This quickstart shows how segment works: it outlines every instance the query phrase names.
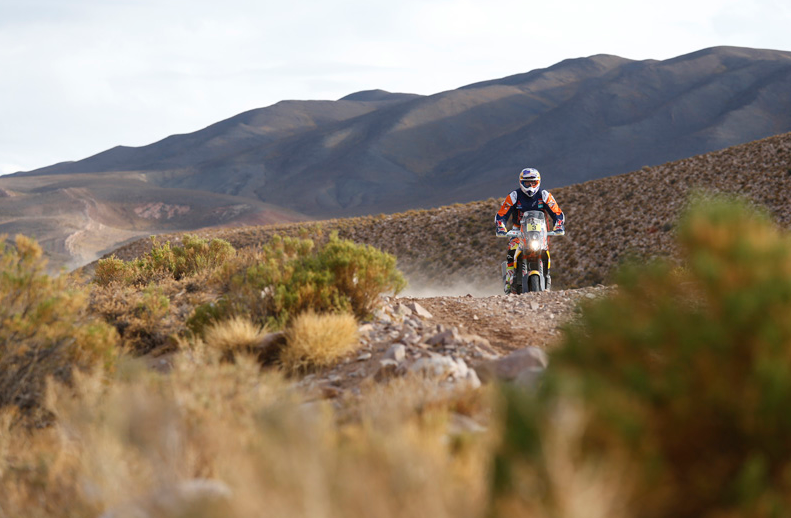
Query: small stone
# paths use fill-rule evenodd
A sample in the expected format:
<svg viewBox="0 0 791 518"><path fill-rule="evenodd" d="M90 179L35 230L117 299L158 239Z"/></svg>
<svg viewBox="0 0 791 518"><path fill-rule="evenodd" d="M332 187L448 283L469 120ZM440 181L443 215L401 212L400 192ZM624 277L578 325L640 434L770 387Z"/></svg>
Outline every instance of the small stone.
<svg viewBox="0 0 791 518"><path fill-rule="evenodd" d="M416 302L407 303L407 307L417 316L422 318L431 319L433 318L433 315L429 312L426 309Z"/></svg>
<svg viewBox="0 0 791 518"><path fill-rule="evenodd" d="M431 346L446 345L455 342L458 338L458 332L454 329L450 329L438 333L431 337L426 340L426 343Z"/></svg>
<svg viewBox="0 0 791 518"><path fill-rule="evenodd" d="M592 299L596 299L596 295L592 293L588 293L584 296L587 298Z"/></svg>
<svg viewBox="0 0 791 518"><path fill-rule="evenodd" d="M385 323L390 323L392 322L392 318L385 312L381 310L378 309L374 311L374 317L379 321Z"/></svg>
<svg viewBox="0 0 791 518"><path fill-rule="evenodd" d="M418 360L410 367L410 371L442 379L452 376L456 373L458 367L455 361L450 358L443 356L436 355L428 358L422 358Z"/></svg>
<svg viewBox="0 0 791 518"><path fill-rule="evenodd" d="M412 314L412 312L406 305L402 304L397 304L393 309L393 316L399 319L402 319Z"/></svg>
<svg viewBox="0 0 791 518"><path fill-rule="evenodd" d="M389 348L385 354L385 358L395 360L393 361L399 362L403 361L406 357L406 346L400 343L396 343Z"/></svg>
<svg viewBox="0 0 791 518"><path fill-rule="evenodd" d="M539 305L537 302L533 301L531 301L530 304L531 310L536 311L539 309Z"/></svg>
<svg viewBox="0 0 791 518"><path fill-rule="evenodd" d="M375 328L373 324L369 323L363 325L358 328L358 331L361 336L367 336L374 332Z"/></svg>
<svg viewBox="0 0 791 518"><path fill-rule="evenodd" d="M369 352L364 352L358 356L356 360L357 361L362 361L369 360L372 356L373 355Z"/></svg>
<svg viewBox="0 0 791 518"><path fill-rule="evenodd" d="M477 315L473 315L473 317L472 317L474 321L480 320L479 319Z"/></svg>

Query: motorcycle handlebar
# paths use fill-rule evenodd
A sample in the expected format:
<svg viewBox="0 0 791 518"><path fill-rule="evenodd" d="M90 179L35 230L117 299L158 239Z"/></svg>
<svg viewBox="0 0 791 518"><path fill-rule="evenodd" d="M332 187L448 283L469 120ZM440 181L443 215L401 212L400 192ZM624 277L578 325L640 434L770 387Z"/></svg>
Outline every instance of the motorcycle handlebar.
<svg viewBox="0 0 791 518"><path fill-rule="evenodd" d="M512 229L507 232L508 233L502 234L497 234L496 237L517 237L521 235L521 231ZM565 230L559 231L548 231L546 236L556 236L556 237L565 235Z"/></svg>

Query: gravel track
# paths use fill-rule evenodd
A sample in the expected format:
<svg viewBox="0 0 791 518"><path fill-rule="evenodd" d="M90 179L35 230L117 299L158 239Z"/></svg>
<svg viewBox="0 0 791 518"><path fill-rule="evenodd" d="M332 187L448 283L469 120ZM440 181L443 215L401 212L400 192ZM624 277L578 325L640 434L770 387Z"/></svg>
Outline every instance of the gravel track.
<svg viewBox="0 0 791 518"><path fill-rule="evenodd" d="M492 347L502 354L529 346L550 348L560 340L562 326L570 321L577 313L579 302L595 299L615 289L599 285L594 287L517 295L502 295L483 297L463 296L423 297L404 297L397 300L404 302L417 302L433 314L433 321L449 327L456 327L463 333L478 335L489 340Z"/></svg>

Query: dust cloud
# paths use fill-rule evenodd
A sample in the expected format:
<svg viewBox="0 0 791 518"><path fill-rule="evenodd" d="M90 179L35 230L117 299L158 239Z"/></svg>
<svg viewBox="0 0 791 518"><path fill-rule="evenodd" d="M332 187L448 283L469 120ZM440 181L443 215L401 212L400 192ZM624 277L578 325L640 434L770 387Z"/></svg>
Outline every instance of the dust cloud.
<svg viewBox="0 0 791 518"><path fill-rule="evenodd" d="M498 295L503 295L502 285L497 280L486 283L458 282L447 284L442 284L423 282L410 280L406 289L397 296L402 297L418 298L441 297L454 297L470 295L477 297L486 297Z"/></svg>

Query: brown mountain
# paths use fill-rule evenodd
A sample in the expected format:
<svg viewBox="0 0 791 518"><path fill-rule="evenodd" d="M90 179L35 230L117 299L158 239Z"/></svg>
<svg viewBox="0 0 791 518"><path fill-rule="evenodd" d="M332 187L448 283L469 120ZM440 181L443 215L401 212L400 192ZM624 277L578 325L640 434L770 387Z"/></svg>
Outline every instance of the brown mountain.
<svg viewBox="0 0 791 518"><path fill-rule="evenodd" d="M372 91L353 94L338 101L289 101L241 114L188 135L176 135L140 148L118 147L83 160L1 178L0 188L27 195L35 207L29 219L0 220L11 233L23 223L35 227L53 225L51 216L36 216L39 207L69 203L82 210L67 194L76 185L102 191L94 200L124 199L130 192L147 202L174 205L169 195L191 197L208 205L194 205L192 215L217 207L248 205L247 211L225 221L197 218L182 220L179 212L167 212L185 231L198 225L240 222L258 217L285 220L305 215L316 218L393 212L499 196L513 187L517 172L528 164L544 172L544 186L551 188L618 174L754 140L791 130L791 52L718 47L664 61L636 61L604 55L564 61L552 67L427 96ZM169 231L162 218L145 222L128 209L112 210L116 227L125 231L145 226L147 232ZM76 230L67 234L52 232L53 248ZM292 212L275 216L256 216L273 213L274 205ZM43 202L33 201L35 196L50 196Z"/></svg>

